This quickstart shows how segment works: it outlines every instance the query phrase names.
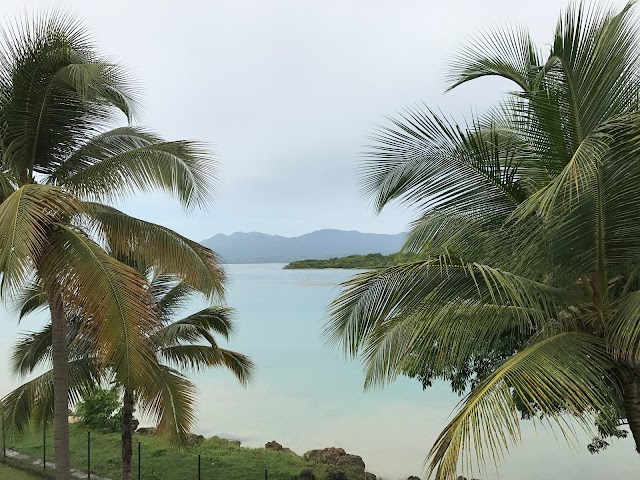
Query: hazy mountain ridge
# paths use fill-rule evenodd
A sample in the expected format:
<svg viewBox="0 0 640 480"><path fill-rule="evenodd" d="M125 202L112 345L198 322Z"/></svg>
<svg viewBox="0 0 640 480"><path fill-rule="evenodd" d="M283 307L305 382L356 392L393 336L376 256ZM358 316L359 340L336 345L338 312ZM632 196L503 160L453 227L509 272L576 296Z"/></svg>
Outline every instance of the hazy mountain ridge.
<svg viewBox="0 0 640 480"><path fill-rule="evenodd" d="M297 260L312 259L324 259L359 254L380 253L386 255L399 251L405 239L405 234L379 234L331 229L323 229L295 237L287 237L256 232L236 232L230 235L218 234L200 242L218 253L225 263L285 263Z"/></svg>

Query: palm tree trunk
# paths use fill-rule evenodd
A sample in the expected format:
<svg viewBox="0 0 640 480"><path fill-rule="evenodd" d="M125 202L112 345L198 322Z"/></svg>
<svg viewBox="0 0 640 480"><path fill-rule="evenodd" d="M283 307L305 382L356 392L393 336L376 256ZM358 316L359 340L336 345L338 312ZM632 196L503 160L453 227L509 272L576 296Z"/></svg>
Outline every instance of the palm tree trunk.
<svg viewBox="0 0 640 480"><path fill-rule="evenodd" d="M640 385L638 376L633 373L628 373L623 377L622 387L625 410L628 424L636 445L636 451L640 454Z"/></svg>
<svg viewBox="0 0 640 480"><path fill-rule="evenodd" d="M59 296L53 295L50 299L50 310L52 326L52 353L54 400L54 422L55 476L56 480L70 480L70 461L68 415L69 377L67 343L67 330L63 304Z"/></svg>
<svg viewBox="0 0 640 480"><path fill-rule="evenodd" d="M125 386L123 405L123 419L122 442L122 480L131 480L132 446L133 420L134 401L132 392L127 388Z"/></svg>

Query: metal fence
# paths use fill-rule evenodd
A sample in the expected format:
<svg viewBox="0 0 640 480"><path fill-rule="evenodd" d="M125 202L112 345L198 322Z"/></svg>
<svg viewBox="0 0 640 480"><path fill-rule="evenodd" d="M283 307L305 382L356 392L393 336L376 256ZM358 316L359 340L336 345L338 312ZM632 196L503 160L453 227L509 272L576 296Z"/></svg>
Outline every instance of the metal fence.
<svg viewBox="0 0 640 480"><path fill-rule="evenodd" d="M15 453L7 448L7 443L5 427L3 422L2 429L2 440L3 462L9 465L19 468L28 472L35 473L44 478L53 478L54 469L53 462L47 460L47 444L46 440L47 428L47 424L43 425L42 432L42 458L34 458L17 451L21 455L15 455ZM139 480L144 480L143 459L143 445L141 441L137 442L137 454L132 459L132 478ZM87 480L98 480L102 478L92 473L91 468L91 431L87 431L86 456L86 470L85 472ZM193 457L193 470L188 466L189 460L185 458L185 469L198 472L196 478L199 480L203 480L202 473L202 461L201 454ZM263 472L256 472L256 480L268 480L269 476L268 469L265 467ZM73 470L77 473L81 472L77 469ZM40 463L42 463L41 467L37 467Z"/></svg>

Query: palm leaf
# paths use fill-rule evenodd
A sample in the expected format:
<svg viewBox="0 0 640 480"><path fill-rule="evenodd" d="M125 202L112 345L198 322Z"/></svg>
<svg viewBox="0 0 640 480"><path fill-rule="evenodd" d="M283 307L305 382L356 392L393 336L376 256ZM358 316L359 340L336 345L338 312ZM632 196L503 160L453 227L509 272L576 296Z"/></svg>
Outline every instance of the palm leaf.
<svg viewBox="0 0 640 480"><path fill-rule="evenodd" d="M6 424L10 431L22 432L30 424L39 424L50 421L53 417L53 373L51 369L20 386L11 392L2 399L2 408L4 409ZM101 381L100 367L92 361L91 357L73 360L69 361L69 398L72 404L78 402Z"/></svg>
<svg viewBox="0 0 640 480"><path fill-rule="evenodd" d="M172 441L179 444L186 443L188 434L191 430L195 422L195 416L193 410L193 406L195 402L195 387L191 382L178 372L168 367L161 365L156 365L154 371L141 391L142 399L142 414L149 416L157 422L159 433L166 435Z"/></svg>
<svg viewBox="0 0 640 480"><path fill-rule="evenodd" d="M125 385L135 384L148 373L149 364L153 363L152 356L144 341L145 333L158 324L151 307L146 281L136 270L113 259L99 246L80 231L60 225L60 232L55 236L47 253L48 260L42 273L44 278L53 279L59 287L68 311L78 310L84 317L84 325L92 331L104 362L113 369L118 380Z"/></svg>
<svg viewBox="0 0 640 480"><path fill-rule="evenodd" d="M218 257L209 249L174 232L167 228L129 216L113 208L94 203L90 204L91 210L90 220L92 227L98 230L98 235L104 239L110 250L120 257L132 259L137 264L153 266L164 272L170 272L178 276L193 288L210 296L223 295L225 275L219 264Z"/></svg>
<svg viewBox="0 0 640 480"><path fill-rule="evenodd" d="M231 317L233 311L227 307L207 307L180 320L174 321L163 327L151 336L150 340L156 344L167 346L176 344L180 342L195 342L205 340L213 346L217 346L212 334L215 332L228 340L235 326Z"/></svg>
<svg viewBox="0 0 640 480"><path fill-rule="evenodd" d="M137 127L128 126L114 129L91 138L70 155L68 159L54 173L50 181L63 186L82 198L99 201L117 198L125 198L139 191L159 190L174 195L186 208L208 206L218 171L217 163L202 144L192 141L164 141L156 135Z"/></svg>
<svg viewBox="0 0 640 480"><path fill-rule="evenodd" d="M611 392L615 385L607 372L612 364L602 341L589 334L573 332L566 332L538 341L506 361L473 390L463 401L458 412L439 436L429 454L428 476L435 473L435 479L444 480L456 478L459 463L468 470L472 467L472 454L482 470L488 460L496 464L508 449L510 443L520 443L519 415L512 397L513 391L526 400L531 415L543 414L545 421L560 428L569 441L572 434L571 428L561 416L560 411L572 414L585 429L590 430L589 417L615 403L615 396Z"/></svg>
<svg viewBox="0 0 640 480"><path fill-rule="evenodd" d="M11 294L17 294L21 286L30 284L32 274L37 267L36 263L41 257L47 244L49 235L56 223L64 217L71 217L86 210L83 204L57 187L38 185L25 185L16 191L0 204L0 231L4 232L0 239L0 271L2 275L0 289Z"/></svg>
<svg viewBox="0 0 640 480"><path fill-rule="evenodd" d="M358 275L343 284L344 291L331 305L331 316L325 327L325 335L328 341L342 343L345 352L354 356L358 354L372 332L377 326L394 317L406 317L418 313L426 318L458 303L463 309L468 302L518 307L523 312L538 312L539 318L554 318L556 313L566 305L576 293L552 287L506 271L479 264L467 264L459 260L443 256L390 267ZM528 314L518 312L520 320L528 325L531 320Z"/></svg>
<svg viewBox="0 0 640 480"><path fill-rule="evenodd" d="M507 26L478 34L471 39L464 48L457 51L449 65L449 73L447 79L447 90L451 90L458 86L471 80L487 76L498 76L516 83L518 87L524 91L529 91L536 87L535 82L536 74L540 66L540 55L532 41L527 29L511 26Z"/></svg>

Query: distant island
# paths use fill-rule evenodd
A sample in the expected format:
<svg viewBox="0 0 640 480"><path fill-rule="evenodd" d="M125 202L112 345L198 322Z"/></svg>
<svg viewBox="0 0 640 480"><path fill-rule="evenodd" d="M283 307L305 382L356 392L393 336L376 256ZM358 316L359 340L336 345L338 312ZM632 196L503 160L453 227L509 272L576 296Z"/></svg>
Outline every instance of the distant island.
<svg viewBox="0 0 640 480"><path fill-rule="evenodd" d="M348 269L372 269L390 266L406 260L407 256L398 254L383 255L378 253L363 255L351 255L339 258L336 257L328 259L309 259L290 262L283 268L287 269L325 269L329 268Z"/></svg>
<svg viewBox="0 0 640 480"><path fill-rule="evenodd" d="M383 255L392 255L400 250L405 240L405 234L381 234L331 229L324 229L305 234L297 237L287 237L256 232L237 232L230 235L220 234L199 242L219 254L224 263L287 263L299 260L310 259L317 259L321 260L339 258L354 255L365 255L375 253Z"/></svg>

